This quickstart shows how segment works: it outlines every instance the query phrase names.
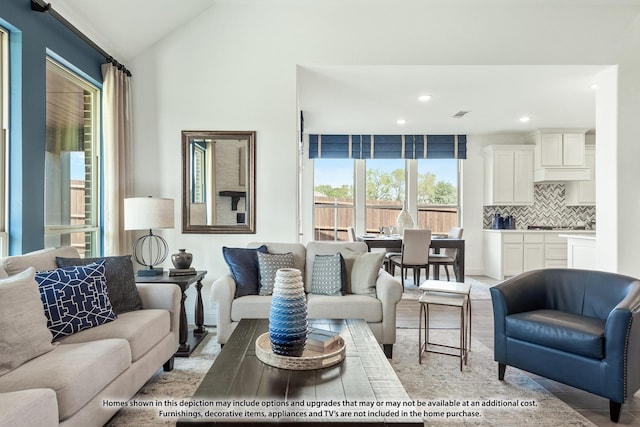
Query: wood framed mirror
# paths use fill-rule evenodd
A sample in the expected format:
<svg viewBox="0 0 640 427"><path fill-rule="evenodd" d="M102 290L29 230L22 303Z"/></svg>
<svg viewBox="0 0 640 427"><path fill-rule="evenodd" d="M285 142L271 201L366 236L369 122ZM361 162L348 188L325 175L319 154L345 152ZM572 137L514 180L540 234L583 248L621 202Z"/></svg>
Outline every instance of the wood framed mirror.
<svg viewBox="0 0 640 427"><path fill-rule="evenodd" d="M243 234L255 234L255 131L182 131L183 190L182 195L182 215L183 233L222 234L230 233Z"/></svg>

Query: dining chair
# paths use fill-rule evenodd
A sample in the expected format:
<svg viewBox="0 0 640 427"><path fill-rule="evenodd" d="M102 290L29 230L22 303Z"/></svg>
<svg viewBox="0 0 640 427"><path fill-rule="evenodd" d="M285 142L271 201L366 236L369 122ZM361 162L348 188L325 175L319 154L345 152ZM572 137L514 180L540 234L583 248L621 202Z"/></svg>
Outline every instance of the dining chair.
<svg viewBox="0 0 640 427"><path fill-rule="evenodd" d="M442 253L434 253L429 255L428 264L434 266L434 278L438 279L440 266L444 266L448 282L450 279L448 267L450 264L453 268L457 255L457 249L453 248L445 248ZM463 232L463 228L457 227L451 227L448 233L448 238L462 238Z"/></svg>
<svg viewBox="0 0 640 427"><path fill-rule="evenodd" d="M356 241L356 237L354 227L347 227L348 234L348 238L350 242L354 242Z"/></svg>
<svg viewBox="0 0 640 427"><path fill-rule="evenodd" d="M395 266L399 266L401 270L402 281L404 286L405 273L407 269L412 268L413 272L414 285L419 287L420 271L423 267L426 271L427 279L429 275L429 251L431 240L431 230L427 229L407 229L403 231L403 241L400 255L393 256L389 258L390 268L390 272L393 276L395 272Z"/></svg>

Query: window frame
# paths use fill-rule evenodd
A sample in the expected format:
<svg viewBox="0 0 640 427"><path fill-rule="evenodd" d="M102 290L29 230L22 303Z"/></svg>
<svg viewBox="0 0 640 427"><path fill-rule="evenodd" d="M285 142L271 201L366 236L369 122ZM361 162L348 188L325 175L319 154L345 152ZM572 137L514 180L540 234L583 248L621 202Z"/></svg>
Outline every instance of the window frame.
<svg viewBox="0 0 640 427"><path fill-rule="evenodd" d="M8 173L9 125L9 33L6 29L0 27L0 257L8 255L8 235L7 231L8 205L7 201L8 189Z"/></svg>
<svg viewBox="0 0 640 427"><path fill-rule="evenodd" d="M101 160L100 156L101 150L101 88L91 82L85 77L66 66L51 56L46 56L46 62L47 72L54 72L92 94L91 104L92 118L90 127L91 131L91 155L89 159L91 171L91 182L90 186L91 198L89 215L85 214L85 218L91 218L90 224L50 225L44 224L45 241L48 236L61 236L66 234L81 233L92 235L92 242L90 250L85 256L99 256L101 252L101 246L102 235L100 214L101 210Z"/></svg>

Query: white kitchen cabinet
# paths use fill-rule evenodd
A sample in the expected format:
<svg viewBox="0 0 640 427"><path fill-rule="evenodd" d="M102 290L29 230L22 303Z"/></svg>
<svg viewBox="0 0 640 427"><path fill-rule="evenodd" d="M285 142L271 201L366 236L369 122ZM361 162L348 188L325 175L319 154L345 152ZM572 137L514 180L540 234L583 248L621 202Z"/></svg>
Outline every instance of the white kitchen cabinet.
<svg viewBox="0 0 640 427"><path fill-rule="evenodd" d="M485 230L484 239L485 275L500 280L510 276L514 276L527 271L544 268L563 268L567 266L567 246L566 239L559 236L559 231L525 231L521 232L515 231Z"/></svg>
<svg viewBox="0 0 640 427"><path fill-rule="evenodd" d="M585 162L585 131L565 130L546 130L542 129L528 135L525 139L526 143L534 145L535 149L534 183L535 182L586 180L590 179L590 174Z"/></svg>
<svg viewBox="0 0 640 427"><path fill-rule="evenodd" d="M532 147L504 145L505 146L489 146L485 148L485 205L528 205L533 204L533 170L534 152Z"/></svg>
<svg viewBox="0 0 640 427"><path fill-rule="evenodd" d="M595 146L591 145L587 145L585 148L585 163L590 172L591 179L584 181L571 181L566 183L565 200L566 206L595 205L596 200L595 183L596 176L595 165Z"/></svg>
<svg viewBox="0 0 640 427"><path fill-rule="evenodd" d="M523 271L528 271L543 268L545 267L545 254L544 235L541 233L525 233L523 242Z"/></svg>

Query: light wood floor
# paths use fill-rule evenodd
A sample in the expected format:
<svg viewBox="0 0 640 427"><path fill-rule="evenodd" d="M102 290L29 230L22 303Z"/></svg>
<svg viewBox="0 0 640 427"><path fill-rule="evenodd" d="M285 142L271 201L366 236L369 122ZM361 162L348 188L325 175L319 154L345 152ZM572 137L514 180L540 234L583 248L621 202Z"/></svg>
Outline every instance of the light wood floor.
<svg viewBox="0 0 640 427"><path fill-rule="evenodd" d="M598 426L640 426L640 392L623 405L619 423L615 424L609 421L609 404L607 399L534 375L528 374L541 385ZM484 299L474 299L472 303L472 336L491 349L493 349L493 314L491 301ZM419 304L414 300L403 299L397 306L397 328L418 328ZM459 323L459 312L437 307L431 310L430 324L435 328L455 328ZM494 280L480 276L473 276L474 279L481 281L485 279L488 286L496 282Z"/></svg>

